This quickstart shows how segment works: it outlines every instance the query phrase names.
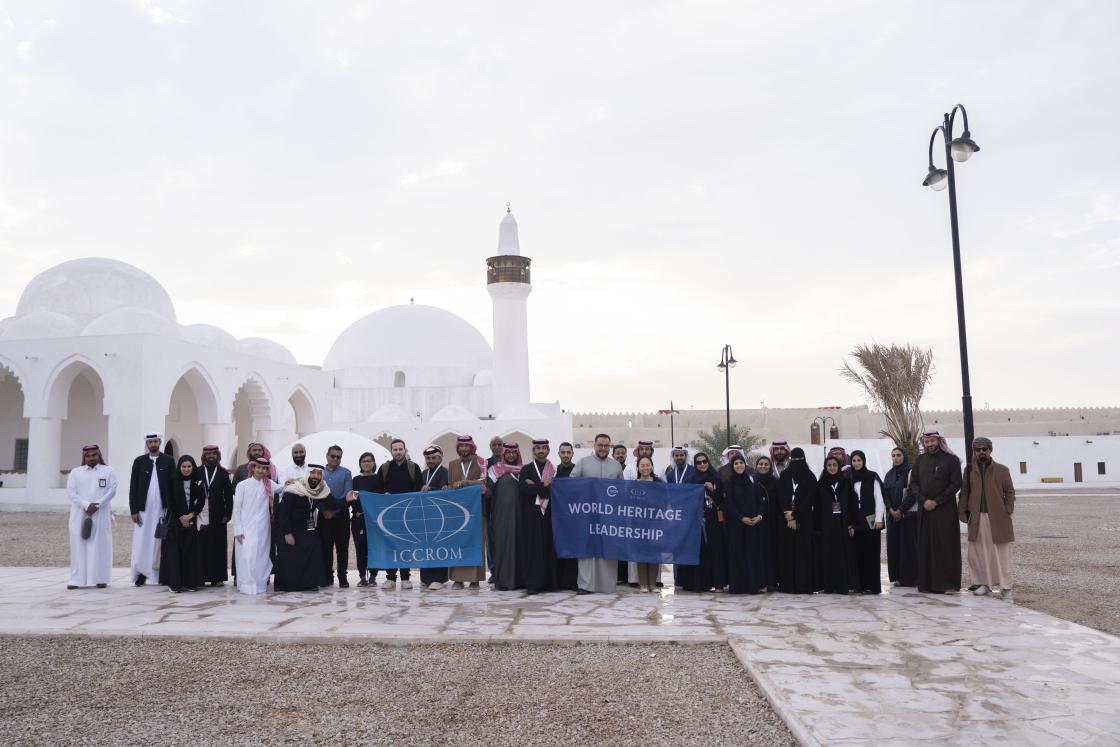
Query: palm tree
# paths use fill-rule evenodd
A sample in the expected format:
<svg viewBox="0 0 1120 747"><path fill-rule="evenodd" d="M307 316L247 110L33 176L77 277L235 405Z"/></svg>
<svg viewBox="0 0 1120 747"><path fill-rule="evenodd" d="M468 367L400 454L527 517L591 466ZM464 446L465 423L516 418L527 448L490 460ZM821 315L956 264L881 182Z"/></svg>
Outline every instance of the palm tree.
<svg viewBox="0 0 1120 747"><path fill-rule="evenodd" d="M908 344L885 346L877 343L857 345L851 354L859 370L846 360L840 371L840 377L860 386L869 402L883 414L887 422L887 429L879 432L907 451L911 461L915 460L919 451L918 439L925 426L920 407L920 402L935 370L931 349L922 349Z"/></svg>
<svg viewBox="0 0 1120 747"><path fill-rule="evenodd" d="M728 443L737 444L743 447L746 460L752 467L761 454L760 448L765 440L759 436L751 435L749 428L731 425L729 441L726 428L716 425L710 434L705 431L700 431L697 435L696 450L706 452L709 457L713 468L718 468L724 464L722 453Z"/></svg>

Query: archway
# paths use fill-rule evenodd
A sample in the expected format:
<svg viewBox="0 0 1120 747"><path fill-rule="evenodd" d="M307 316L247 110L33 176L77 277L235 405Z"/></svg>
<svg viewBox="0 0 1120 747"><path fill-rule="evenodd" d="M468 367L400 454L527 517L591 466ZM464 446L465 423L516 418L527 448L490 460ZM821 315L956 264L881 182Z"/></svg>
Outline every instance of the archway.
<svg viewBox="0 0 1120 747"><path fill-rule="evenodd" d="M457 439L461 434L449 431L442 434L435 438L431 443L438 446L443 450L445 463L456 458L456 453ZM424 447L428 446L425 443Z"/></svg>
<svg viewBox="0 0 1120 747"><path fill-rule="evenodd" d="M318 418L313 400L302 386L297 388L289 398L288 403L292 409L294 416L294 428L297 438L301 438L319 431Z"/></svg>
<svg viewBox="0 0 1120 747"><path fill-rule="evenodd" d="M517 430L502 435L503 442L516 442L519 447L523 462L527 462L532 460L532 441L534 437ZM487 457L489 451L487 446Z"/></svg>
<svg viewBox="0 0 1120 747"><path fill-rule="evenodd" d="M24 408L24 393L19 380L13 371L6 366L0 365L0 472L26 472L27 464L29 429L30 419L23 416Z"/></svg>
<svg viewBox="0 0 1120 747"><path fill-rule="evenodd" d="M85 366L71 381L67 395L66 415L61 424L61 440L60 463L61 473L65 474L81 464L81 447L91 444L99 444L108 461L108 417L103 410L104 390L101 378L91 367Z"/></svg>
<svg viewBox="0 0 1120 747"><path fill-rule="evenodd" d="M373 438L374 441L389 451L390 449L392 441L398 438L396 435L388 432L384 432L381 434Z"/></svg>
<svg viewBox="0 0 1120 747"><path fill-rule="evenodd" d="M232 417L233 421L234 441L231 445L231 453L227 460L229 468L233 469L245 462L245 451L248 444L255 442L264 443L270 451L284 443L280 420L273 411L269 397L256 375L250 375L238 389L234 397ZM278 438L273 436L279 432Z"/></svg>

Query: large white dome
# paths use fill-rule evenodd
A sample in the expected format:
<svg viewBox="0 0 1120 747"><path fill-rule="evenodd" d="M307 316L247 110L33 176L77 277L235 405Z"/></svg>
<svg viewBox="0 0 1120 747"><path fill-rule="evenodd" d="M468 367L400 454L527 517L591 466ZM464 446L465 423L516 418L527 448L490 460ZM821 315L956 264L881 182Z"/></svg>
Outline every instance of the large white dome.
<svg viewBox="0 0 1120 747"><path fill-rule="evenodd" d="M241 352L275 361L292 365L297 365L297 359L286 347L276 342L263 338L245 338L238 341Z"/></svg>
<svg viewBox="0 0 1120 747"><path fill-rule="evenodd" d="M81 336L117 335L122 334L151 334L181 340L185 339L181 326L163 316L145 308L133 307L124 307L104 314L93 321L81 332Z"/></svg>
<svg viewBox="0 0 1120 747"><path fill-rule="evenodd" d="M174 323L176 316L172 301L161 285L152 277L138 268L115 260L103 258L82 258L61 263L35 276L25 288L18 303L16 315L23 316L39 311L49 311L63 314L71 318L82 328L109 312L126 307L139 307L157 314Z"/></svg>
<svg viewBox="0 0 1120 747"><path fill-rule="evenodd" d="M481 333L465 320L445 310L430 306L409 304L385 308L367 315L348 326L338 337L324 360L323 370L328 371L368 367L452 367L476 370L493 369L493 351Z"/></svg>
<svg viewBox="0 0 1120 747"><path fill-rule="evenodd" d="M215 326L201 323L184 327L182 331L189 342L205 346L233 352L240 352L241 350L238 340L231 334Z"/></svg>

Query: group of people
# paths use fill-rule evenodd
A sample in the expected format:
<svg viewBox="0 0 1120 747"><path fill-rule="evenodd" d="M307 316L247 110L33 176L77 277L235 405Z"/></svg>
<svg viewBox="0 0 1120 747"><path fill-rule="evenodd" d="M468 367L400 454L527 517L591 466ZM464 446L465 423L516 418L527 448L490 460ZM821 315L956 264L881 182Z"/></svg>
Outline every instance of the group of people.
<svg viewBox="0 0 1120 747"><path fill-rule="evenodd" d="M459 437L454 457L445 465L443 449L435 444L423 449L424 467L412 462L403 440L390 443L391 459L379 467L372 452L359 456L359 475L341 466L342 448L331 445L322 464L309 463L302 443L292 447L292 464L279 471L263 443L249 444L245 463L230 473L217 446L204 446L200 465L187 454L176 460L160 451L161 433L146 434L146 453L133 462L128 503L134 527L130 578L138 587L152 581L178 592L226 584L230 569L240 592L286 591L314 590L335 583L348 588L349 546L353 540L360 586L371 586L384 570L383 590L412 588L410 568L367 569L367 537L359 491L392 494L482 488L483 560L479 567L420 568L420 585L427 590L477 588L485 581L498 590L612 592L622 583L647 592L662 586L661 565L600 558L567 559L556 556L551 521L551 485L556 478L581 477L701 485L704 489L698 565L674 565L674 586L693 592L880 593L881 531L887 530L888 577L893 584L941 594L959 590L961 574L959 521L968 523L969 565L975 594L999 587L1010 602L1013 489L1009 470L991 460L991 441L977 437L971 471L962 478L960 461L936 431L926 431L914 466L903 448L892 450L893 467L882 477L868 468L864 452L832 448L818 476L808 468L803 450L778 440L751 467L744 449L734 445L723 452L724 465L717 469L707 453L674 447L670 466L653 462L653 442L640 441L629 464L626 447L612 445L608 434L596 436L593 454L576 461L571 443L560 444L558 465L552 463L547 439L532 441L532 459L523 463L519 445L492 438L489 459L482 457L470 436ZM66 487L71 500L71 588L109 583L112 557L110 502L118 489L115 475L95 445L83 448L82 465L70 473ZM227 525L233 523L233 559L229 559Z"/></svg>

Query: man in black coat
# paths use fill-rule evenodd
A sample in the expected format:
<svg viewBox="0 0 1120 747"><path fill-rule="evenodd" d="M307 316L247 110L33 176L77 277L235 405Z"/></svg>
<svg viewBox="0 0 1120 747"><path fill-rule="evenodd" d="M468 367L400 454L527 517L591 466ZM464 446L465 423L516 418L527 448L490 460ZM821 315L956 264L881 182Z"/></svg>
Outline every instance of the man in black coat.
<svg viewBox="0 0 1120 747"><path fill-rule="evenodd" d="M385 494L399 494L413 492L420 492L424 483L421 469L413 462L407 458L407 449L404 441L396 438L390 445L390 451L393 459L382 464L378 474ZM391 590L395 589L399 569L401 580L401 588L407 590L412 588L410 568L386 569L386 580L382 584L382 590Z"/></svg>
<svg viewBox="0 0 1120 747"><path fill-rule="evenodd" d="M151 432L145 435L146 454L136 458L132 465L129 495L130 514L135 526L131 558L130 577L137 587L143 585L155 574L152 567L157 545L155 534L159 523L164 519L171 494L170 478L175 466L172 457L159 451L163 436L157 432Z"/></svg>
<svg viewBox="0 0 1120 747"><path fill-rule="evenodd" d="M199 530L201 535L205 581L213 586L223 586L228 577L226 565L227 545L227 524L231 520L233 508L233 490L229 472L221 464L221 452L217 445L208 445L203 448L201 470L207 498L207 504L199 518Z"/></svg>

